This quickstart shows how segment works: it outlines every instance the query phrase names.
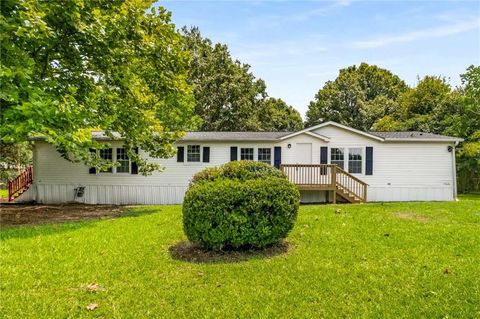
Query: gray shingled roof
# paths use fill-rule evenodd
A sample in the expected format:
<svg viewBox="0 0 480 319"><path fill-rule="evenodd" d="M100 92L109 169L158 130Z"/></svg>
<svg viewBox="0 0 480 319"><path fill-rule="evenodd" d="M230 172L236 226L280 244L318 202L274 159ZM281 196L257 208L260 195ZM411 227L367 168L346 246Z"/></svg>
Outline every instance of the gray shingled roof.
<svg viewBox="0 0 480 319"><path fill-rule="evenodd" d="M275 141L284 136L291 134L293 132L187 132L182 140L187 141Z"/></svg>
<svg viewBox="0 0 480 319"><path fill-rule="evenodd" d="M398 131L396 132L370 132L368 133L382 138L386 140L393 140L391 141L398 140L435 140L442 141L461 140L458 138L431 133L427 133L415 131Z"/></svg>
<svg viewBox="0 0 480 319"><path fill-rule="evenodd" d="M182 140L185 141L277 141L282 137L289 135L296 132L187 132ZM429 141L464 141L459 138L429 133L425 133L416 131L406 131L404 132L367 132L370 134L378 137L386 141ZM102 131L92 131L92 137L97 140L112 140ZM119 133L113 133L116 139L122 139ZM30 140L44 140L40 137L35 137ZM322 137L324 136L322 135L311 132L309 132L318 135Z"/></svg>
<svg viewBox="0 0 480 319"><path fill-rule="evenodd" d="M94 140L110 140L112 139L103 132L105 131L92 131L92 136ZM118 133L117 132L113 132L113 136L117 139L122 139L121 135Z"/></svg>

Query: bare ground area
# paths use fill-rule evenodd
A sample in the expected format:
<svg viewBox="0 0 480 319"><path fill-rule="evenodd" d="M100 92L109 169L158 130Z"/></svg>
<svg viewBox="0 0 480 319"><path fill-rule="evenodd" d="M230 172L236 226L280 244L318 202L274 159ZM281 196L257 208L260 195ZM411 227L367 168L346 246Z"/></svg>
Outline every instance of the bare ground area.
<svg viewBox="0 0 480 319"><path fill-rule="evenodd" d="M119 217L126 208L122 206L108 205L63 204L55 205L35 205L13 204L0 204L0 226L24 225L28 225L52 223L71 221L76 221L88 219L98 219Z"/></svg>
<svg viewBox="0 0 480 319"><path fill-rule="evenodd" d="M426 216L425 216L410 212L397 212L396 211L395 216L401 219L408 220L418 221L419 222L426 223L432 220L430 218Z"/></svg>
<svg viewBox="0 0 480 319"><path fill-rule="evenodd" d="M179 260L196 263L201 263L224 262L230 263L235 262L240 262L256 258L270 258L279 255L284 255L292 251L293 245L286 241L285 241L263 248L246 247L242 249L228 249L220 251L216 251L208 250L191 243L188 241L180 241L169 248L170 253L173 258Z"/></svg>

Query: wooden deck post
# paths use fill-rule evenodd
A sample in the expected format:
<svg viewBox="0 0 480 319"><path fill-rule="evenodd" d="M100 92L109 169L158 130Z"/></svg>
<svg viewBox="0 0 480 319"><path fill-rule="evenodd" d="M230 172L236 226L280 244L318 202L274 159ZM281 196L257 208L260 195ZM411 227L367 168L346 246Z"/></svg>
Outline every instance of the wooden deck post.
<svg viewBox="0 0 480 319"><path fill-rule="evenodd" d="M333 192L332 190L333 203L336 204L336 165L334 165L331 170L332 172L331 180L332 186Z"/></svg>

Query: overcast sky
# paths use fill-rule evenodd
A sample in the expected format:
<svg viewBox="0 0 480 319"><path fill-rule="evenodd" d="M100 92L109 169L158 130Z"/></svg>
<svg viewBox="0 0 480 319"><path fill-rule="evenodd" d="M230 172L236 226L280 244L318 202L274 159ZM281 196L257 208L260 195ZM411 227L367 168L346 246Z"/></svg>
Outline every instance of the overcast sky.
<svg viewBox="0 0 480 319"><path fill-rule="evenodd" d="M383 1L263 1L178 1L170 0L157 3L172 12L172 20L179 28L185 25L199 27L203 35L214 41L227 44L233 57L251 65L253 75L266 81L268 95L282 99L297 109L304 116L309 103L326 81L335 79L340 68L365 62L389 69L411 85L415 85L418 76L431 75L441 75L449 78L452 85L460 84L459 74L464 72L468 65L480 63L480 1L405 1L401 2Z"/></svg>

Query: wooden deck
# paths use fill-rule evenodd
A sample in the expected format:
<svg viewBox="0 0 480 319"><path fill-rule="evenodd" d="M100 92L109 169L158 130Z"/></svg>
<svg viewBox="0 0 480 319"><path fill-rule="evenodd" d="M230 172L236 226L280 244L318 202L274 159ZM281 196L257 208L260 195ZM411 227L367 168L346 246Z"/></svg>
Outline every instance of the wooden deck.
<svg viewBox="0 0 480 319"><path fill-rule="evenodd" d="M366 202L367 198L367 191L368 185L360 179L345 171L336 165L328 164L281 164L280 168L288 177L290 181L296 185L301 190L307 190L332 191L332 202L337 203L336 195L340 196L349 202L354 203Z"/></svg>

